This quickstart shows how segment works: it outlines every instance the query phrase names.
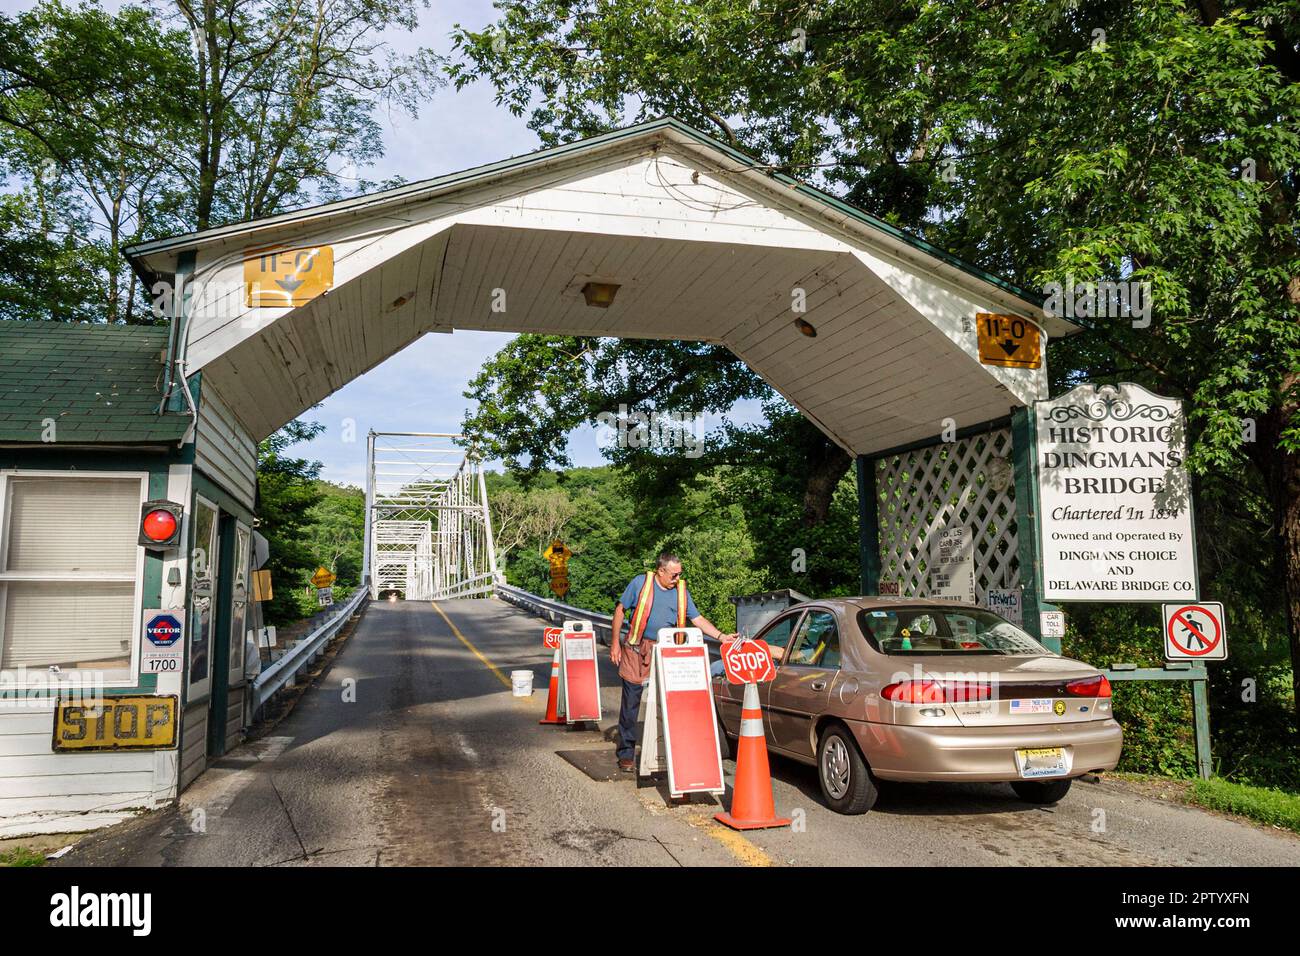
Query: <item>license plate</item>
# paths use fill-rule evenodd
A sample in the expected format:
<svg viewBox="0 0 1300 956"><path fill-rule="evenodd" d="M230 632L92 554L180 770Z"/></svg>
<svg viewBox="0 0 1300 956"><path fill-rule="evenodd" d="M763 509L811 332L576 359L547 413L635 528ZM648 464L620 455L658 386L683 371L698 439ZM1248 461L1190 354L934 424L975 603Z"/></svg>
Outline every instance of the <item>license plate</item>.
<svg viewBox="0 0 1300 956"><path fill-rule="evenodd" d="M1048 698L1046 699L1014 699L1010 701L1010 711L1011 715L1022 714L1043 714L1052 713L1054 699Z"/></svg>
<svg viewBox="0 0 1300 956"><path fill-rule="evenodd" d="M1039 749L1017 749L1016 758L1020 776L1026 778L1061 776L1069 773L1069 766L1064 748L1043 748Z"/></svg>

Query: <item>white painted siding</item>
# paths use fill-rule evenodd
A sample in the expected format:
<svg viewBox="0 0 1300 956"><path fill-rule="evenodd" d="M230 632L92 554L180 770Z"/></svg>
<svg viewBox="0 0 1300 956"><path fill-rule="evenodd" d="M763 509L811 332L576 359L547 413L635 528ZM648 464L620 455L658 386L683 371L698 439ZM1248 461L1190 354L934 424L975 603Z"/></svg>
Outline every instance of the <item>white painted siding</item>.
<svg viewBox="0 0 1300 956"><path fill-rule="evenodd" d="M208 700L205 696L203 700L186 707L182 718L179 757L179 789L183 790L206 769Z"/></svg>
<svg viewBox="0 0 1300 956"><path fill-rule="evenodd" d="M204 381L201 391L198 429L195 436L195 463L201 471L251 510L254 506L256 490L256 443L220 396L215 387Z"/></svg>
<svg viewBox="0 0 1300 956"><path fill-rule="evenodd" d="M16 708L0 711L0 819L32 814L59 815L136 808L151 808L167 801L174 787L174 771L170 774L165 760L159 761L154 751L124 752L55 753L52 748L53 709Z"/></svg>
<svg viewBox="0 0 1300 956"><path fill-rule="evenodd" d="M228 752L239 744L243 740L246 687L233 687L228 690L224 751Z"/></svg>
<svg viewBox="0 0 1300 956"><path fill-rule="evenodd" d="M188 369L201 369L258 439L429 331L467 329L685 339L724 343L849 452L868 452L936 434L947 417L961 426L1004 415L1011 404L1031 402L1046 391L1046 372L980 365L974 319L978 311L1031 311L1000 289L837 213L810 210L808 198L724 170L725 164L676 145L596 158L583 164L528 171L374 215L363 212L286 227L275 239L287 245L334 245L334 291L298 309L247 309L243 297L243 245L232 241L201 249L187 352ZM618 281L619 297L609 310L587 308L578 291L586 280ZM792 330L792 289L804 288L817 339L804 339ZM506 312L491 309L498 288L507 294Z"/></svg>

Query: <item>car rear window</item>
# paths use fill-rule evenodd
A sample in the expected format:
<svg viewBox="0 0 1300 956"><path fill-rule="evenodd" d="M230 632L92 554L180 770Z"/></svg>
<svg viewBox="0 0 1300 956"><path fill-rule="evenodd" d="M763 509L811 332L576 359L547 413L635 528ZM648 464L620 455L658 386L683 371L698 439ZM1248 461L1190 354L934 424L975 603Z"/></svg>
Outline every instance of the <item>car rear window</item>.
<svg viewBox="0 0 1300 956"><path fill-rule="evenodd" d="M1051 655L1050 651L1024 631L994 613L981 610L938 605L864 609L859 612L859 626L873 647L881 653L903 655L948 654Z"/></svg>

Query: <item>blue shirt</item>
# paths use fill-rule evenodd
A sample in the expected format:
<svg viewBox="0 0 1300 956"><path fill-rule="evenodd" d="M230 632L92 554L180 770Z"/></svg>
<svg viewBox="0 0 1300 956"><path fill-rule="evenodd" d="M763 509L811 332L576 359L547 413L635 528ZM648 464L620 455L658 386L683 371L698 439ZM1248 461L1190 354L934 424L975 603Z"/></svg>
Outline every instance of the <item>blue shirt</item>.
<svg viewBox="0 0 1300 956"><path fill-rule="evenodd" d="M677 627L677 590L675 586L665 590L655 580L651 607L643 637L648 640L657 640L659 628ZM633 578L623 593L619 602L627 611L627 627L630 627L630 621L646 577L644 573ZM700 615L687 588L686 626L693 626L690 622Z"/></svg>

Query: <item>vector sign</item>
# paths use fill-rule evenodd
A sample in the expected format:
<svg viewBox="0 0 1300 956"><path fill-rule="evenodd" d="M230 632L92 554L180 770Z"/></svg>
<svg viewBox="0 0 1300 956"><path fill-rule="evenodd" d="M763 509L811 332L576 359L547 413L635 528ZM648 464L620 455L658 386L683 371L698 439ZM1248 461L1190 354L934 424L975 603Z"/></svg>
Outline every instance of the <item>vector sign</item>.
<svg viewBox="0 0 1300 956"><path fill-rule="evenodd" d="M724 644L720 654L729 681L734 684L760 683L772 680L775 675L774 664L769 647L765 641L736 639Z"/></svg>

